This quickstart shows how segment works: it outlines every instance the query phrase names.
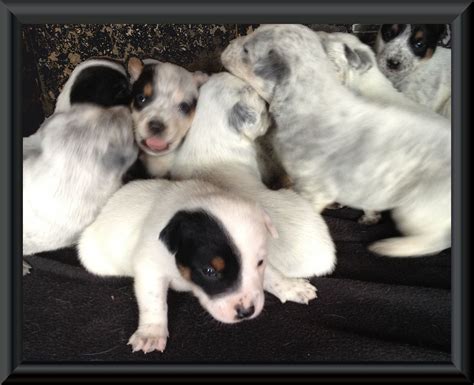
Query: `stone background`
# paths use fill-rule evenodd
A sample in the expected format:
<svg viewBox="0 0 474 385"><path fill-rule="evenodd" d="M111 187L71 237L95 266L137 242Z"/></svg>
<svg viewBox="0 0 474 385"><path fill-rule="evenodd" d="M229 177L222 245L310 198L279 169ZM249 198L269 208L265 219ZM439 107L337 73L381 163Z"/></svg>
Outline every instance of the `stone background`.
<svg viewBox="0 0 474 385"><path fill-rule="evenodd" d="M103 56L125 61L131 56L137 56L141 58L151 57L180 65L192 71L199 69L211 73L222 70L219 58L221 52L231 40L238 36L251 32L258 25L226 24L163 24L159 25L141 24L111 24L107 25L87 24L54 24L32 25L23 24L21 33L22 37L23 71L22 101L23 105L23 135L28 135L35 131L44 118L52 113L56 99L62 86L76 65L80 62L92 57ZM343 24L309 24L312 29L330 32L337 31L355 33L364 43L373 44L379 25Z"/></svg>

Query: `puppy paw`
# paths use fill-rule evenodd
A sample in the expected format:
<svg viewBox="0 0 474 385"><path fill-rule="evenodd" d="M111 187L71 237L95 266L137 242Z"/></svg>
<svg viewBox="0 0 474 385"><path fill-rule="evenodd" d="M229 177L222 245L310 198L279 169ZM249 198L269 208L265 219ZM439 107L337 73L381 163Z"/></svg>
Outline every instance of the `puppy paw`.
<svg viewBox="0 0 474 385"><path fill-rule="evenodd" d="M363 215L359 218L358 223L365 225L373 225L379 222L380 221L382 216L381 213L373 211L365 211Z"/></svg>
<svg viewBox="0 0 474 385"><path fill-rule="evenodd" d="M340 209L344 207L345 207L345 206L339 203L335 202L334 202L330 204L325 207L325 209L336 210L336 209Z"/></svg>
<svg viewBox="0 0 474 385"><path fill-rule="evenodd" d="M317 298L317 288L311 284L308 280L299 278L285 278L279 282L272 284L271 290L267 290L278 298L283 303L290 301L303 304L308 304L311 299Z"/></svg>
<svg viewBox="0 0 474 385"><path fill-rule="evenodd" d="M134 334L130 338L127 345L132 345L132 352L134 352L142 350L145 354L151 352L155 350L162 352L165 350L166 345L168 336L168 332L167 327L159 324L149 324L140 326Z"/></svg>
<svg viewBox="0 0 474 385"><path fill-rule="evenodd" d="M23 276L24 276L30 273L30 271L32 267L27 262L23 261Z"/></svg>

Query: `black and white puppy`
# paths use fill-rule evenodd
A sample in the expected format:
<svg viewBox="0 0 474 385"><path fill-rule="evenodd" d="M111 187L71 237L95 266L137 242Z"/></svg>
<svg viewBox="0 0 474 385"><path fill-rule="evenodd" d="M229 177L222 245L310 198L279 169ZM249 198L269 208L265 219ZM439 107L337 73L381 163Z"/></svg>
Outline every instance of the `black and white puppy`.
<svg viewBox="0 0 474 385"><path fill-rule="evenodd" d="M112 196L96 220L84 232L79 243L79 258L88 271L103 276L133 276L139 311L139 327L129 340L134 351L148 352L165 349L168 335L167 318L167 293L169 288L180 291L191 291L199 300L201 304L215 319L224 323L234 323L255 317L261 312L264 302L263 279L266 262L268 233L277 238L277 233L268 216L258 205L230 194L210 184L196 180L173 182L162 179L130 182Z"/></svg>
<svg viewBox="0 0 474 385"><path fill-rule="evenodd" d="M192 73L181 67L170 63L165 63L150 59L141 60L133 56L128 62L128 70L132 84L132 101L131 105L135 126L135 139L143 153L141 159L150 175L156 177L164 177L174 157L174 152L182 142L191 125L199 92L199 87L207 80L208 76L200 71Z"/></svg>
<svg viewBox="0 0 474 385"><path fill-rule="evenodd" d="M398 90L403 92L409 98L447 117L451 117L451 50L441 47L437 47L437 43L446 26L435 24L383 24L379 32L376 41L375 48L377 56L377 62L380 69L390 80Z"/></svg>
<svg viewBox="0 0 474 385"><path fill-rule="evenodd" d="M121 178L124 173L137 157L137 150L133 138L133 126L129 107L130 97L129 84L124 67L112 60L87 60L75 68L59 96L54 114L44 122L35 134L23 139L23 256L69 246L77 242L83 229L93 221L102 207L112 194L122 185ZM29 266L24 264L23 274L28 272Z"/></svg>

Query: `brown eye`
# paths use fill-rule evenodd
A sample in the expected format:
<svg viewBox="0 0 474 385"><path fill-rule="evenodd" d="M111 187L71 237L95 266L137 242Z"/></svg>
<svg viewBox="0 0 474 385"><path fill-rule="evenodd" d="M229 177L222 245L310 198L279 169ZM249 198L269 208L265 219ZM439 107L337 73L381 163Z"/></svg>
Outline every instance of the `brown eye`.
<svg viewBox="0 0 474 385"><path fill-rule="evenodd" d="M258 261L257 267L260 267L263 263L264 262L262 258L261 260Z"/></svg>
<svg viewBox="0 0 474 385"><path fill-rule="evenodd" d="M147 97L143 94L138 94L137 96L136 94L135 100L138 105L142 105L147 101Z"/></svg>

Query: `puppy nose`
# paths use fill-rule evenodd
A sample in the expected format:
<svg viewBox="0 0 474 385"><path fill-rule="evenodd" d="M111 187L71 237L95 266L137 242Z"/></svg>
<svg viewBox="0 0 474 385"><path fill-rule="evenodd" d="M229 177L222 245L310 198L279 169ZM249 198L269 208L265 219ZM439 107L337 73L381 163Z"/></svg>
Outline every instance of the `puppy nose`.
<svg viewBox="0 0 474 385"><path fill-rule="evenodd" d="M166 128L163 122L157 120L153 120L148 123L149 130L154 134L158 134L162 133L165 129Z"/></svg>
<svg viewBox="0 0 474 385"><path fill-rule="evenodd" d="M391 69L398 69L399 65L400 67L400 62L394 59L388 59L387 62L387 66Z"/></svg>
<svg viewBox="0 0 474 385"><path fill-rule="evenodd" d="M236 306L235 311L236 309L236 318L239 319L244 319L248 318L254 314L255 310L255 308L253 304L250 307L246 308L240 305Z"/></svg>

